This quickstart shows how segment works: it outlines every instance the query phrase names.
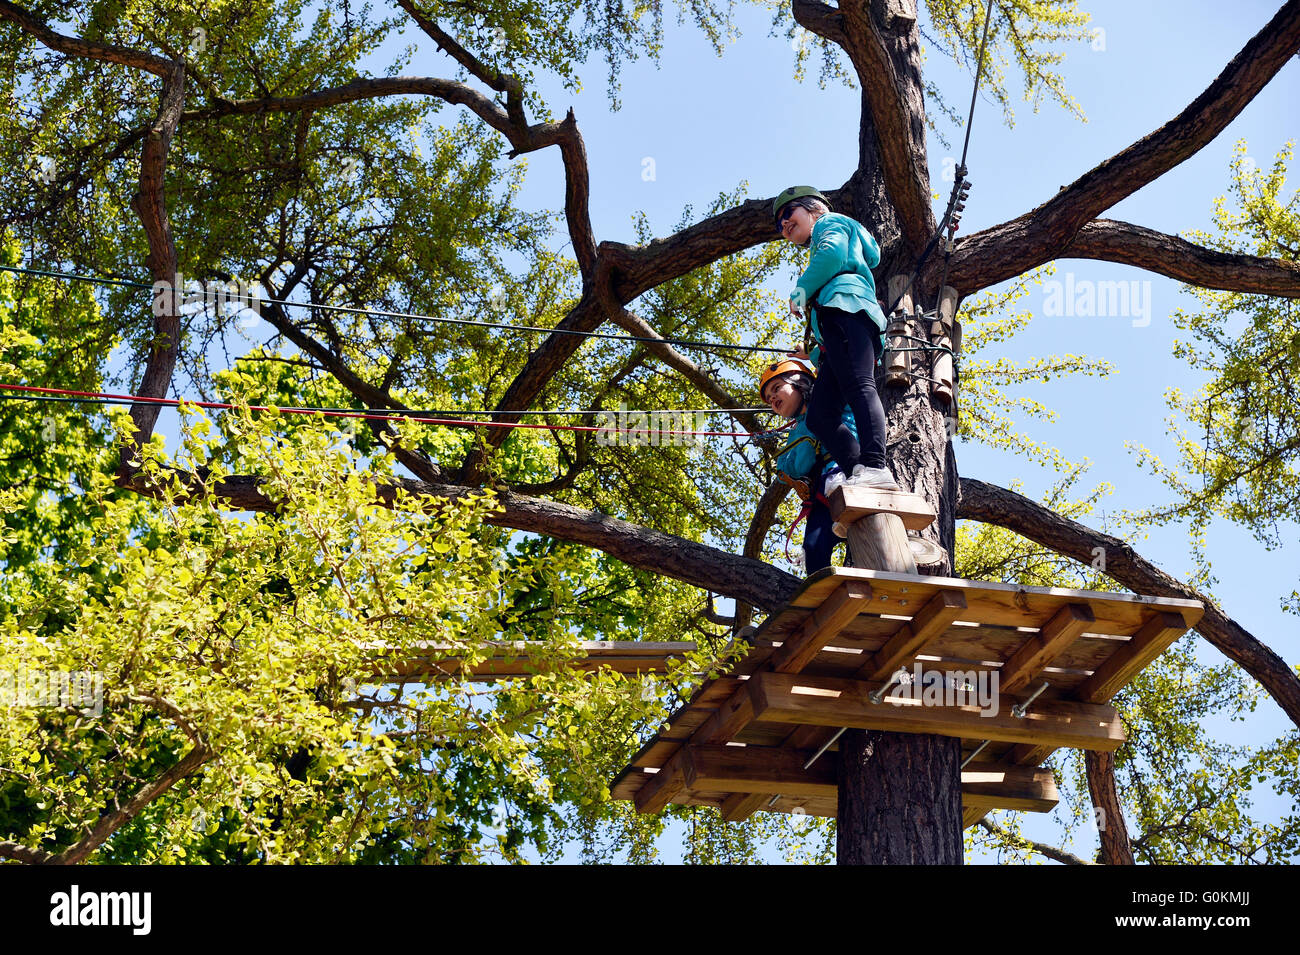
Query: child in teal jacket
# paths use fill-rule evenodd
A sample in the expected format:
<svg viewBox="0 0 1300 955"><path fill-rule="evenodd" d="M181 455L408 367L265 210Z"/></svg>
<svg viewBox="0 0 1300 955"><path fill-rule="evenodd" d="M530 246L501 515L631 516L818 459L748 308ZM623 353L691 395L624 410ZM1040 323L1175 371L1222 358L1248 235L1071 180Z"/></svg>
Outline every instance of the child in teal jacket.
<svg viewBox="0 0 1300 955"><path fill-rule="evenodd" d="M816 343L810 356L819 374L806 406L806 426L833 458L843 476L830 478L827 493L842 483L897 490L898 486L885 462L886 421L875 383L875 367L882 354L886 320L877 301L872 268L880 263L879 245L861 224L850 217L831 212L825 197L812 187L800 186L785 190L774 202L773 213L784 238L799 246L812 246L809 262L791 295L790 310L795 314L807 313L809 329ZM841 409L847 404L864 431L861 436L846 426ZM803 358L803 351L791 353Z"/></svg>
<svg viewBox="0 0 1300 955"><path fill-rule="evenodd" d="M804 565L808 574L830 565L832 552L838 540L833 531L833 523L825 494L825 482L832 477L841 475L838 467L806 425L804 410L813 387L814 375L801 361L787 359L767 366L760 378L760 393L765 403L783 417L796 419L777 458L779 478L793 487L805 503L790 533L805 516L808 521L804 536ZM857 430L851 410L846 406L842 412L843 425L856 437ZM786 554L789 558L789 541L787 536Z"/></svg>

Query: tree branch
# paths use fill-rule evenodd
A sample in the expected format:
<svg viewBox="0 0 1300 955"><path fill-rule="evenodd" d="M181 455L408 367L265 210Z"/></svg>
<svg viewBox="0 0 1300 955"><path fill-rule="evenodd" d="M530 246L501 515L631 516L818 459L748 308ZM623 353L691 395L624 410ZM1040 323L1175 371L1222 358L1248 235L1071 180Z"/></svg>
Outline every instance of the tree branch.
<svg viewBox="0 0 1300 955"><path fill-rule="evenodd" d="M65 54L118 64L146 71L165 79L176 69L176 63L149 53L111 44L105 44L55 32L47 24L25 9L7 0L0 0L0 17L10 21L51 49Z"/></svg>
<svg viewBox="0 0 1300 955"><path fill-rule="evenodd" d="M1115 760L1113 752L1085 751L1085 767L1088 786L1094 808L1101 810L1097 825L1101 846L1101 860L1105 865L1134 865L1135 863L1117 792L1114 772Z"/></svg>
<svg viewBox="0 0 1300 955"><path fill-rule="evenodd" d="M720 409L732 412L732 416L740 426L752 433L766 430L753 413L736 411L745 406L731 395L703 369L690 359L666 343L643 343L648 350L657 355L667 364L677 370L703 394L717 404ZM612 310L614 321L633 335L654 339L662 338L652 326L626 308L617 307Z"/></svg>
<svg viewBox="0 0 1300 955"><path fill-rule="evenodd" d="M1013 834L997 826L985 819L981 819L978 824L989 833L1009 845L1027 847L1052 860L1063 864L1074 865L1091 865L1095 864L1056 847Z"/></svg>
<svg viewBox="0 0 1300 955"><path fill-rule="evenodd" d="M1045 203L1014 220L976 234L956 246L951 262L948 282L966 295L1016 276L1062 255L1086 223L1196 153L1214 139L1245 107L1300 48L1300 0L1289 0L1264 28L1249 41L1205 91L1175 118L1088 172ZM926 280L933 284L943 263L937 261L926 268Z"/></svg>
<svg viewBox="0 0 1300 955"><path fill-rule="evenodd" d="M960 478L961 494L957 517L1000 526L1084 564L1091 564L1096 557L1096 548L1102 548L1105 574L1136 593L1187 598L1201 601L1207 609L1195 629L1226 656L1243 667L1261 685L1296 724L1300 726L1300 677L1274 652L1228 616L1206 595L1177 581L1137 554L1127 542L1084 526L1010 490L969 478Z"/></svg>
<svg viewBox="0 0 1300 955"><path fill-rule="evenodd" d="M132 819L146 806L179 781L194 772L215 755L212 751L200 746L195 746L182 759L161 775L140 789L125 806L103 816L88 835L70 848L47 860L44 864L63 865L74 865L82 863L118 829Z"/></svg>
<svg viewBox="0 0 1300 955"><path fill-rule="evenodd" d="M916 255L928 242L936 226L931 205L929 174L926 164L926 132L923 88L920 78L920 52L914 0L892 3L910 14L896 18L887 37L878 29L873 4L865 0L845 0L839 7L840 38L835 40L848 54L862 87L864 129L859 136L859 171L865 172L877 163L906 246ZM821 33L818 26L829 26L834 33L835 18L822 3L794 0L793 16L808 29ZM890 4L880 4L882 17Z"/></svg>
<svg viewBox="0 0 1300 955"><path fill-rule="evenodd" d="M1086 224L1061 254L1062 258L1088 258L1129 264L1200 287L1294 298L1300 296L1300 263L1248 255L1223 253L1194 244L1181 238L1122 221L1100 219Z"/></svg>

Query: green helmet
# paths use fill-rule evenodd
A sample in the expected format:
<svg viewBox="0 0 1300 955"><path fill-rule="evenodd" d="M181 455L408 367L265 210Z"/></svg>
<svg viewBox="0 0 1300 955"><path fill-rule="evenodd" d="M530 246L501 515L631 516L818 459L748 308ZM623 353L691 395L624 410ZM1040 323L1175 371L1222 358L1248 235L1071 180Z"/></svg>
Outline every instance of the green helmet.
<svg viewBox="0 0 1300 955"><path fill-rule="evenodd" d="M807 197L817 198L829 205L829 200L816 189L810 186L793 186L780 193L774 201L772 212L774 219L778 217L783 207L791 201L798 198Z"/></svg>

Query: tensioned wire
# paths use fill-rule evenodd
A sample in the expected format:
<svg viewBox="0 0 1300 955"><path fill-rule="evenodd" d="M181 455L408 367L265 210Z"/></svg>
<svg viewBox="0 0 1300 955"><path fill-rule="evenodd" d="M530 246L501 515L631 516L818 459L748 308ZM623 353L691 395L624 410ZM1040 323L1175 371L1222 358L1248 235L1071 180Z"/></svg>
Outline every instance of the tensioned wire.
<svg viewBox="0 0 1300 955"><path fill-rule="evenodd" d="M387 408L382 412L353 409L310 407L285 407L159 398L132 395L81 391L4 383L0 383L0 401L33 401L91 403L110 405L152 404L166 407L193 406L207 409L230 410L246 407L250 410L297 415L313 415L364 420L391 421L407 420L430 425L452 427L554 430L634 434L640 431L652 431L658 434L759 438L782 432L793 426L794 421L773 430L754 432L671 430L650 426L663 421L663 416L697 412L693 409L649 411L625 409L597 409L585 411L475 412L434 412ZM473 413L512 414L589 414L615 417L615 424L596 426L541 424L489 421L469 421L438 416L444 414L469 414ZM715 409L697 409L709 413L722 414L769 409Z"/></svg>
<svg viewBox="0 0 1300 955"><path fill-rule="evenodd" d="M415 321L518 331L535 332L650 344L666 344L678 347L712 350L729 350L786 354L790 349L781 347L705 342L667 337L645 337L498 322L493 322L327 304L317 304L247 295L227 294L223 291L222 296L228 300L273 304L288 307L316 309L341 313L373 317L406 319ZM130 280L104 278L73 273L0 265L0 271L77 281L105 285L145 289L154 289L153 285Z"/></svg>

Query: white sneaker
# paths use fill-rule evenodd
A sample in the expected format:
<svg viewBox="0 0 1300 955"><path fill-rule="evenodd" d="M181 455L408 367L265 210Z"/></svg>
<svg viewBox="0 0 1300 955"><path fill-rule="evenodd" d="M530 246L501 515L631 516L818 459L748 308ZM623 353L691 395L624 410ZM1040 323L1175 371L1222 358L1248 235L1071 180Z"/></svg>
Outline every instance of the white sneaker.
<svg viewBox="0 0 1300 955"><path fill-rule="evenodd" d="M832 495L835 490L845 483L845 477L842 471L837 469L829 474L825 480L823 491L823 495L828 498Z"/></svg>
<svg viewBox="0 0 1300 955"><path fill-rule="evenodd" d="M864 487L892 490L900 490L899 486L889 470L885 468L871 468L860 464L855 467L852 475L845 483L851 486Z"/></svg>

